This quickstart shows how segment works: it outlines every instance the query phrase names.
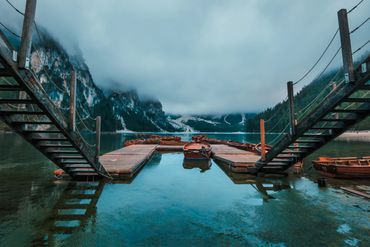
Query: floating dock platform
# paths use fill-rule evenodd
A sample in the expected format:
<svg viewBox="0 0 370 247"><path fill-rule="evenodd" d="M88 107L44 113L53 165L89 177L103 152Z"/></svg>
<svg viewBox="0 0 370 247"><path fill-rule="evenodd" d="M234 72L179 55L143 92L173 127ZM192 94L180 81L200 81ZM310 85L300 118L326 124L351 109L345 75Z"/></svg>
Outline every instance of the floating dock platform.
<svg viewBox="0 0 370 247"><path fill-rule="evenodd" d="M214 160L222 163L227 165L231 172L240 173L248 173L254 171L256 162L261 158L260 156L255 154L255 153L239 149L225 145L212 145L212 151Z"/></svg>
<svg viewBox="0 0 370 247"><path fill-rule="evenodd" d="M120 179L125 180L133 178L152 156L156 150L157 145L143 144L138 145L133 145L122 148L105 154L100 157L100 162L105 168L110 175L115 179Z"/></svg>
<svg viewBox="0 0 370 247"><path fill-rule="evenodd" d="M133 178L148 161L156 151L165 152L182 152L182 146L176 145L139 144L135 144L105 154L100 157L100 162L111 176L116 180L128 180ZM212 147L213 160L220 162L228 166L231 172L242 173L246 173L251 172L254 168L256 163L261 157L253 153L225 145L215 144Z"/></svg>

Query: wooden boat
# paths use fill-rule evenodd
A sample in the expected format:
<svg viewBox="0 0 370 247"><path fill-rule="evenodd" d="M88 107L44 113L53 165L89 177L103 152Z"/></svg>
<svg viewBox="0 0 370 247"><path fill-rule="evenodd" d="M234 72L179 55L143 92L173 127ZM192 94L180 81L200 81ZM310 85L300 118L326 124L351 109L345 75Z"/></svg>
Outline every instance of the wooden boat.
<svg viewBox="0 0 370 247"><path fill-rule="evenodd" d="M211 145L205 142L191 142L189 143L188 143L183 146L183 150L185 158L186 159L210 159L211 155Z"/></svg>
<svg viewBox="0 0 370 247"><path fill-rule="evenodd" d="M321 157L317 160L313 161L314 168L320 173L326 176L337 178L370 178L370 156L365 156L367 157L362 157L358 158L354 157L343 157L339 158L325 157Z"/></svg>

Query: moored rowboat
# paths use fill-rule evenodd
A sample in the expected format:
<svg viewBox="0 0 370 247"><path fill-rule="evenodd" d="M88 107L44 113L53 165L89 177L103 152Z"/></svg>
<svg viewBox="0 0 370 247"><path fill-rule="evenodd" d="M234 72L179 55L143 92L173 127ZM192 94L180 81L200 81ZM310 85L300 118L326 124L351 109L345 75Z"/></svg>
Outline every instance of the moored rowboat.
<svg viewBox="0 0 370 247"><path fill-rule="evenodd" d="M338 178L370 178L370 156L365 156L367 157L362 157L358 158L354 157L343 157L339 158L325 157L321 157L317 160L313 161L314 168L320 173L326 176Z"/></svg>
<svg viewBox="0 0 370 247"><path fill-rule="evenodd" d="M185 159L210 159L211 155L211 145L205 142L191 142L184 145L183 148Z"/></svg>

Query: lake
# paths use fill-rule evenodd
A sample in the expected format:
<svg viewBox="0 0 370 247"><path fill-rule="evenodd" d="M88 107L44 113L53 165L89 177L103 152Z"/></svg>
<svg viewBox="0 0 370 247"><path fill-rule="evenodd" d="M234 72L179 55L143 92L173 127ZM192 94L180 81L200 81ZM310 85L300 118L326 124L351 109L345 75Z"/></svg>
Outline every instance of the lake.
<svg viewBox="0 0 370 247"><path fill-rule="evenodd" d="M311 165L311 160L320 155L353 156L369 155L369 140L337 140L327 145L306 159L303 175L278 179L256 179L246 176L228 174L225 169L212 161L209 168L196 164L192 168L183 163L183 153L156 153L132 182L101 182L79 183L54 180L52 173L57 167L47 160L30 145L14 134L1 134L0 136L0 182L0 246L25 246L46 244L60 246L187 246L195 245L214 246L367 246L370 241L370 204L367 200L344 193L338 186L351 184L370 186L367 180L350 181L329 179L329 188L319 188L315 182L317 175ZM125 140L134 138L135 134L104 134L102 138L102 147L103 153L119 148ZM209 134L209 136L221 139L248 142L258 142L259 134ZM86 205L79 209L64 206L73 204L77 193L87 196L78 203ZM191 139L192 134L180 134L185 141ZM63 230L65 234L56 234Z"/></svg>

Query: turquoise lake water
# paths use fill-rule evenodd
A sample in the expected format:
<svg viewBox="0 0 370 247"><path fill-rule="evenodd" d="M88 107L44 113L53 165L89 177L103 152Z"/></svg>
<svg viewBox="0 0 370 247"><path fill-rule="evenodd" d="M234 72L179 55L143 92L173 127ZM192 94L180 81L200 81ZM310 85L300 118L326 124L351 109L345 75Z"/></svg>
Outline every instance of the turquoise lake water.
<svg viewBox="0 0 370 247"><path fill-rule="evenodd" d="M311 168L310 161L319 155L369 155L369 141L334 141L306 159L303 175L277 179L257 179L242 175L230 175L220 166L212 161L208 170L201 165L194 164L192 168L183 163L183 153L156 153L134 180L129 183L102 183L94 182L81 184L67 181L55 181L52 174L55 166L15 134L0 134L0 182L0 246L28 246L46 244L58 246L238 246L369 246L370 240L370 201L347 194L337 187L344 185L355 185L370 186L369 181L328 180L329 188L319 188L315 182L317 175ZM104 134L102 141L103 152L107 152L121 147L124 140L134 138L134 134ZM84 209L64 209L60 206L72 203L71 194L95 194L91 200L85 199L79 203L90 205ZM259 135L243 134L208 135L222 139L249 142L257 142ZM57 229L63 229L73 227L72 233L57 234ZM192 135L182 134L183 139L190 139ZM58 221L61 214L68 216ZM90 186L82 191L81 186ZM69 215L77 215L77 220Z"/></svg>

